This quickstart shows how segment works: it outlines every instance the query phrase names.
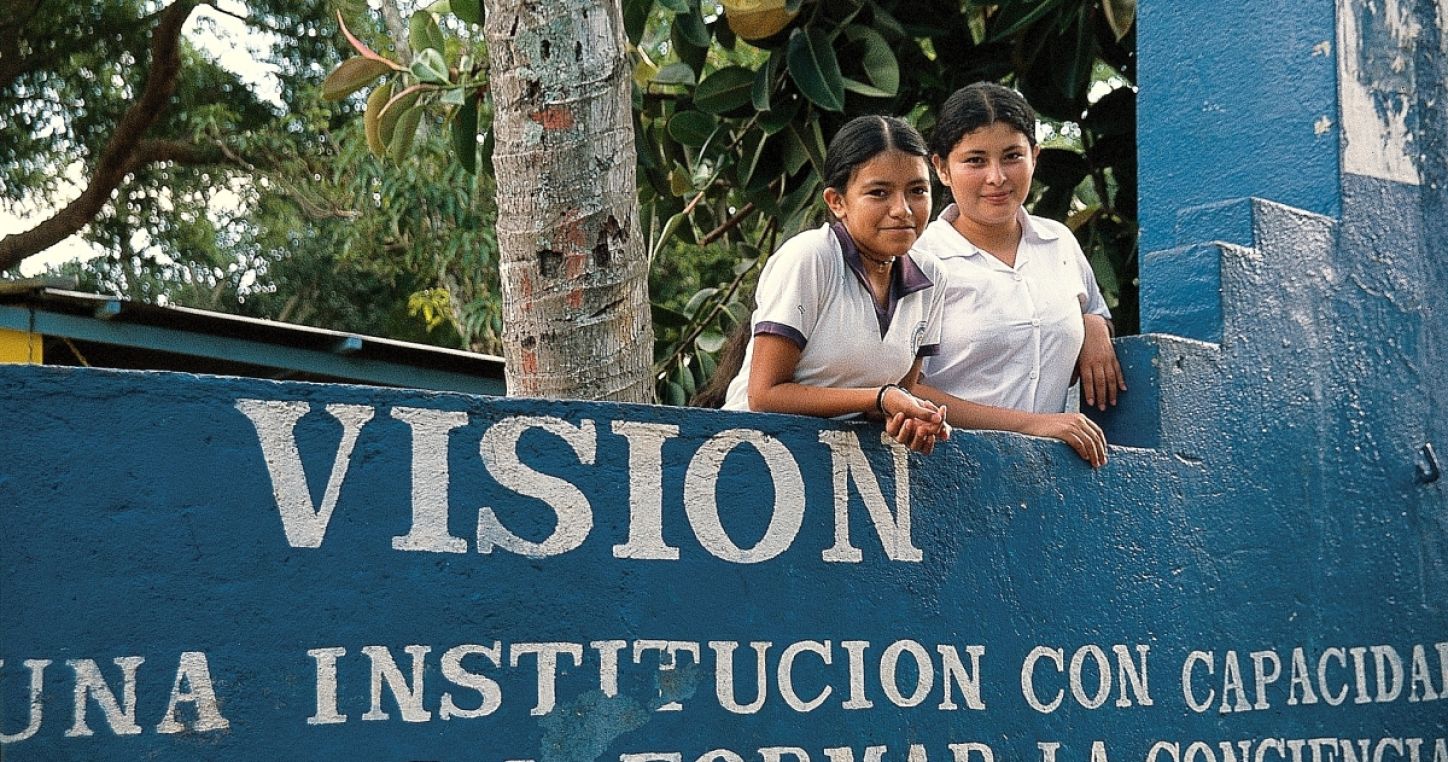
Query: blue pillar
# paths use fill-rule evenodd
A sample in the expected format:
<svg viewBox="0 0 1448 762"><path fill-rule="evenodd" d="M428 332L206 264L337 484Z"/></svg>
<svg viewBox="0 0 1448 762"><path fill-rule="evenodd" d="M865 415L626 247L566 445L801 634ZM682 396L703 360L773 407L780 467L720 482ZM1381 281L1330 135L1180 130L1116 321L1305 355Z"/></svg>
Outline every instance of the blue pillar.
<svg viewBox="0 0 1448 762"><path fill-rule="evenodd" d="M1340 137L1337 122L1335 9L1332 0L1226 0L1209 3L1184 3L1146 0L1139 8L1139 127L1141 250L1145 252L1214 240L1243 244L1250 242L1248 215L1242 198L1262 198L1323 215L1336 216L1340 210L1336 179L1339 172Z"/></svg>

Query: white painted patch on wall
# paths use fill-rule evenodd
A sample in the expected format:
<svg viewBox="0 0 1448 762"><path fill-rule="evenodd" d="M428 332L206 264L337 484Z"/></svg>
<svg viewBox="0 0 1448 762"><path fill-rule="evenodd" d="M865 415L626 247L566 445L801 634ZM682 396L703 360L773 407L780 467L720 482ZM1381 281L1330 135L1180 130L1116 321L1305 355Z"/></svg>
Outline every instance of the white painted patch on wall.
<svg viewBox="0 0 1448 762"><path fill-rule="evenodd" d="M1420 30L1407 0L1337 0L1337 12L1339 101L1342 129L1343 172L1417 185L1421 182L1412 157L1416 149L1407 121L1415 97L1410 86L1413 74L1413 47ZM1448 7L1448 0L1439 1Z"/></svg>

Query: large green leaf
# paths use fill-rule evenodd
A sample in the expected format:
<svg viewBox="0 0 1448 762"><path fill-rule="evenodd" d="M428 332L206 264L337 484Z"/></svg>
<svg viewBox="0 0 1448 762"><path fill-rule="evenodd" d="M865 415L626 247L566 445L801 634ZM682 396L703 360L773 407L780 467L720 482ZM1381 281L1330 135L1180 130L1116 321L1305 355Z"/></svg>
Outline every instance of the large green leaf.
<svg viewBox="0 0 1448 762"><path fill-rule="evenodd" d="M754 72L739 66L733 66L713 72L700 82L694 94L694 104L700 110L710 114L721 115L748 105L751 100L751 92L755 78Z"/></svg>
<svg viewBox="0 0 1448 762"><path fill-rule="evenodd" d="M893 96L898 92L900 77L898 61L888 42L877 31L861 25L852 25L846 29L846 36L850 41L864 45L863 67L872 84L886 96Z"/></svg>
<svg viewBox="0 0 1448 762"><path fill-rule="evenodd" d="M654 0L623 0L623 20L626 34L631 43L638 45L642 38Z"/></svg>
<svg viewBox="0 0 1448 762"><path fill-rule="evenodd" d="M707 49L712 42L712 36L697 7L676 16L674 21L675 27L684 38L692 45Z"/></svg>
<svg viewBox="0 0 1448 762"><path fill-rule="evenodd" d="M791 35L788 45L787 62L790 75L803 94L810 100L823 109L836 112L842 111L844 106L844 84L837 60L829 40L823 31L813 29L796 29Z"/></svg>
<svg viewBox="0 0 1448 762"><path fill-rule="evenodd" d="M670 136L682 144L695 147L704 145L717 127L717 121L713 116L699 111L688 110L676 113L670 117L667 126Z"/></svg>
<svg viewBox="0 0 1448 762"><path fill-rule="evenodd" d="M414 56L410 69L411 73L420 81L431 84L448 84L450 80L447 66L441 53L436 48L425 48Z"/></svg>
<svg viewBox="0 0 1448 762"><path fill-rule="evenodd" d="M756 182L756 173L760 167L762 161L769 161L765 158L770 136L765 133L755 133L751 132L751 136L758 135L757 141L747 142L736 171L736 176L740 185L747 193L752 191L761 190L760 184Z"/></svg>
<svg viewBox="0 0 1448 762"><path fill-rule="evenodd" d="M798 129L787 129L780 133L780 143L781 157L784 171L787 176L792 176L799 172L803 167L810 163L809 151L800 138Z"/></svg>
<svg viewBox="0 0 1448 762"><path fill-rule="evenodd" d="M716 331L704 331L698 337L695 342L696 347L704 352L711 353L718 352L723 346L727 339L723 334ZM705 370L708 375L712 375L712 367ZM703 360L707 355L699 355L699 359Z"/></svg>
<svg viewBox="0 0 1448 762"><path fill-rule="evenodd" d="M669 174L670 189L673 194L680 197L692 194L696 191L693 172L687 166L676 162L674 168Z"/></svg>
<svg viewBox="0 0 1448 762"><path fill-rule="evenodd" d="M1116 271L1103 251L1098 250L1091 256L1089 261L1103 294L1108 300L1108 306L1116 307L1109 302L1119 295L1121 290Z"/></svg>
<svg viewBox="0 0 1448 762"><path fill-rule="evenodd" d="M401 113L397 121L388 144L388 157L395 162L399 162L410 153L425 106L421 104L415 104Z"/></svg>
<svg viewBox="0 0 1448 762"><path fill-rule="evenodd" d="M675 382L679 384L683 391L685 397L692 397L696 391L696 386L694 377L691 371L681 364L676 367L674 375Z"/></svg>
<svg viewBox="0 0 1448 762"><path fill-rule="evenodd" d="M761 114L759 118L759 124L766 134L776 134L790 124L798 113L801 105L800 99L792 93L789 98L782 103L776 102L773 108L769 111Z"/></svg>
<svg viewBox="0 0 1448 762"><path fill-rule="evenodd" d="M674 52L678 59L691 67L698 77L702 77L709 55L709 44L700 45L693 41L689 33L684 29L684 25L675 22L672 26L670 41L674 48Z"/></svg>
<svg viewBox="0 0 1448 762"><path fill-rule="evenodd" d="M760 66L756 74L751 90L751 100L754 107L757 111L764 112L770 110L773 90L778 74L779 67L784 58L781 50L775 50L771 55L765 65Z"/></svg>
<svg viewBox="0 0 1448 762"><path fill-rule="evenodd" d="M711 353L719 351L727 340L723 334L713 331L704 331L696 341L696 347L703 351L696 355L699 368L705 382L712 378L717 367ZM706 349L705 346L717 346L715 349Z"/></svg>
<svg viewBox="0 0 1448 762"><path fill-rule="evenodd" d="M700 308L710 299L714 297L720 290L715 287L707 287L694 293L684 307L683 312L688 315L693 319L700 317L699 312Z"/></svg>
<svg viewBox="0 0 1448 762"><path fill-rule="evenodd" d="M480 0L451 0L451 12L461 20L471 24L480 25L485 22L485 8Z"/></svg>
<svg viewBox="0 0 1448 762"><path fill-rule="evenodd" d="M893 39L905 38L909 33L897 18L876 4L871 23L872 27ZM916 36L936 36L934 35L922 35L917 31Z"/></svg>
<svg viewBox="0 0 1448 762"><path fill-rule="evenodd" d="M852 92L869 97L884 98L892 97L895 93L886 91L874 86L857 81L847 77L843 79L844 87L847 91Z"/></svg>
<svg viewBox="0 0 1448 762"><path fill-rule="evenodd" d="M788 133L796 139L803 150L808 160L813 166L817 175L823 176L824 168L824 159L827 149L819 119L812 119L803 127L795 122L789 125Z"/></svg>
<svg viewBox="0 0 1448 762"><path fill-rule="evenodd" d="M361 57L354 57L346 60L327 76L322 85L322 97L327 100L338 100L365 86L381 76L390 72L392 68L380 61Z"/></svg>
<svg viewBox="0 0 1448 762"><path fill-rule="evenodd" d="M386 141L381 137L380 126L380 118L382 109L391 98L393 88L390 83L384 82L369 95L364 113L364 132L370 152L379 159L386 155Z"/></svg>
<svg viewBox="0 0 1448 762"><path fill-rule="evenodd" d="M695 72L688 64L681 62L674 62L662 67L654 76L650 82L658 85L691 86L695 84Z"/></svg>
<svg viewBox="0 0 1448 762"><path fill-rule="evenodd" d="M690 320L689 316L656 303L651 303L651 315L654 323L660 326L672 328L681 328L687 326Z"/></svg>
<svg viewBox="0 0 1448 762"><path fill-rule="evenodd" d="M1060 6L1064 0L1010 0L999 5L996 12L990 19L990 42L1006 38L1022 30L1039 19L1046 17Z"/></svg>
<svg viewBox="0 0 1448 762"><path fill-rule="evenodd" d="M685 221L686 216L682 211L671 216L665 223L658 236L653 243L650 253L650 261L656 259L659 252L667 241L672 237L679 227Z"/></svg>
<svg viewBox="0 0 1448 762"><path fill-rule="evenodd" d="M462 167L468 174L476 173L478 112L477 99L470 98L458 109L452 125L452 135L454 151Z"/></svg>
<svg viewBox="0 0 1448 762"><path fill-rule="evenodd" d="M401 91L393 93L378 111L378 126L377 130L379 139L383 145L390 146L401 115L410 109L419 100L420 94L419 86L415 85Z"/></svg>
<svg viewBox="0 0 1448 762"><path fill-rule="evenodd" d="M1074 38L1073 53L1065 76L1061 81L1061 92L1069 98L1079 93L1084 95L1089 88L1096 55L1096 46L1092 31L1091 18L1084 6L1077 16L1075 25L1069 28L1066 34L1068 40Z"/></svg>
<svg viewBox="0 0 1448 762"><path fill-rule="evenodd" d="M409 44L415 56L425 49L432 49L441 52L445 50L445 40L433 14L422 10L413 13L409 19Z"/></svg>
<svg viewBox="0 0 1448 762"><path fill-rule="evenodd" d="M1122 40L1130 31L1135 21L1137 6L1136 0L1102 0L1102 7L1105 13L1106 19L1113 32L1117 41Z"/></svg>

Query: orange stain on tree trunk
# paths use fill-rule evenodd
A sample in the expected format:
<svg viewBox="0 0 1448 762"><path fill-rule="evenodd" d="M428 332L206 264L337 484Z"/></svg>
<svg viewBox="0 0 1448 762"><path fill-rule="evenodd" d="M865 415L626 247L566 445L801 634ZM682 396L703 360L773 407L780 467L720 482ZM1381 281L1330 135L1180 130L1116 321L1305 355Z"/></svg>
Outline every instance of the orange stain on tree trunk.
<svg viewBox="0 0 1448 762"><path fill-rule="evenodd" d="M570 209L562 214L570 221L564 223L554 239L556 241L560 240L572 245L572 247L582 249L587 241L587 237L583 228L583 219L576 217L577 209Z"/></svg>
<svg viewBox="0 0 1448 762"><path fill-rule="evenodd" d="M533 299L533 285L530 277L524 275L520 278L518 283L522 307L525 313L531 311Z"/></svg>
<svg viewBox="0 0 1448 762"><path fill-rule="evenodd" d="M582 275L585 269L588 258L586 254L582 253L573 253L565 256L565 273L568 278L576 278Z"/></svg>
<svg viewBox="0 0 1448 762"><path fill-rule="evenodd" d="M559 106L551 106L532 113L528 117L540 125L546 130L562 130L570 128L574 125L574 118L570 110Z"/></svg>

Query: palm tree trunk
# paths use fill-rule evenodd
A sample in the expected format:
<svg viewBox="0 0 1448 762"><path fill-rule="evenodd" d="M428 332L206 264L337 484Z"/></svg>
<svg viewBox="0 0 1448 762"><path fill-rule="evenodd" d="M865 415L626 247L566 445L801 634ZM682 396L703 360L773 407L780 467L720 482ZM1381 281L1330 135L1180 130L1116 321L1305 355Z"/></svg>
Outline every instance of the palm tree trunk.
<svg viewBox="0 0 1448 762"><path fill-rule="evenodd" d="M630 72L619 0L488 0L485 29L491 58L490 81L495 105L493 162L497 180L505 361L510 395L650 402L653 398L651 371L653 338L647 293L647 254L639 231L635 184L636 160L631 121Z"/></svg>

